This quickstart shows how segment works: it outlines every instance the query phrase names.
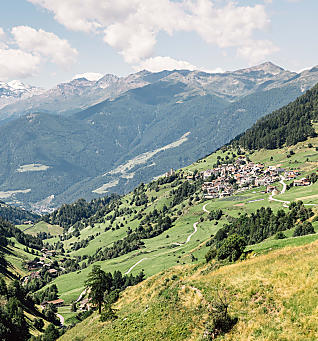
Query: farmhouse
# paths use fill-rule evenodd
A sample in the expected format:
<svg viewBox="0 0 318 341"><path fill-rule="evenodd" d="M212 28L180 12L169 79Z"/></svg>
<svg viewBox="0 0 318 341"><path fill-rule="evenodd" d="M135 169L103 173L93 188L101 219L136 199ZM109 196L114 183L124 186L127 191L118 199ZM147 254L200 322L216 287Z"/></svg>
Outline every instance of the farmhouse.
<svg viewBox="0 0 318 341"><path fill-rule="evenodd" d="M42 302L41 305L44 309L47 305L51 304L58 307L58 306L62 306L64 302L64 300L60 299L56 299L58 300L46 301Z"/></svg>

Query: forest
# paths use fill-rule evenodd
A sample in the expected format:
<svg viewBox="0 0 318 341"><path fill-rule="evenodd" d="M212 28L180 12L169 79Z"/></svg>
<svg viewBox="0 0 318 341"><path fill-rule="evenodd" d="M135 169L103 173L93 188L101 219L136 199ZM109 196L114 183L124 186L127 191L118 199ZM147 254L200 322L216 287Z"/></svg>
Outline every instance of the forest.
<svg viewBox="0 0 318 341"><path fill-rule="evenodd" d="M299 142L304 141L309 137L315 137L316 135L315 130L312 123L318 121L318 84L291 103L258 120L253 126L244 133L238 136L230 142L234 145L239 145L248 150L271 149L282 148L284 145L289 146L297 144Z"/></svg>
<svg viewBox="0 0 318 341"><path fill-rule="evenodd" d="M23 223L26 221L30 221L34 222L38 220L39 220L40 216L23 209L5 204L4 202L0 201L0 217L5 220L9 221L13 224L18 225Z"/></svg>
<svg viewBox="0 0 318 341"><path fill-rule="evenodd" d="M111 194L110 196L106 196L102 198L97 198L92 200L88 202L84 199L79 199L75 202L71 204L64 204L58 209L49 214L42 217L42 220L46 222L54 225L58 225L62 227L66 230L78 222L88 220L92 216L109 204L112 201L119 198L119 196L115 194Z"/></svg>
<svg viewBox="0 0 318 341"><path fill-rule="evenodd" d="M309 234L314 233L313 225L308 220L314 214L311 208L306 208L301 200L290 204L288 213L281 209L275 214L270 207L258 209L255 213L247 214L243 214L237 218L227 217L231 222L219 230L212 239L207 244L208 246L212 245L206 256L207 261L215 258L221 260L227 259L231 261L236 261L242 254L246 245L250 245L258 243L276 234L279 234L278 238L285 238L282 232L295 227L294 236Z"/></svg>

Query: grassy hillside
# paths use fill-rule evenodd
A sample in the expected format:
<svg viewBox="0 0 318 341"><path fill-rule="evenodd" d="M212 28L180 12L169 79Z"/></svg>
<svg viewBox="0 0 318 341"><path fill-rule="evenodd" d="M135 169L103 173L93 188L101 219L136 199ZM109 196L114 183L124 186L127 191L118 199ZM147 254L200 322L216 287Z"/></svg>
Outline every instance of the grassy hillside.
<svg viewBox="0 0 318 341"><path fill-rule="evenodd" d="M63 233L63 228L57 225L52 225L47 223L43 221L41 221L35 224L21 225L17 225L17 227L25 233L28 234L35 236L40 233L46 232L44 233L49 234L53 237L60 235Z"/></svg>
<svg viewBox="0 0 318 341"><path fill-rule="evenodd" d="M270 194L264 193L265 187L257 187L223 199L203 200L200 185L193 195L187 196L178 204L169 209L169 216L174 220L171 228L153 238L143 239L144 245L135 250L113 258L92 263L100 265L104 271L111 272L119 270L123 273L128 272L137 275L142 269L148 277L177 265L202 264L205 260L205 255L209 248L205 245L218 230L228 223L228 217L237 217L245 213L251 214L262 207L269 207L275 212L282 209L288 212L288 208L284 207L282 202L269 200ZM93 216L90 225L79 227L71 227L66 233L67 238L62 237L62 243L67 256L74 259L74 264L78 262L78 269L70 273L61 275L53 281L58 287L60 296L65 302L66 306L59 308L59 312L66 318L66 323L73 323L75 314L70 311L71 303L78 298L84 288L84 283L93 266L87 260L95 255L97 249L113 246L116 241L125 238L129 229L136 232L146 215L156 209L160 211L165 205L169 206L173 199L171 189L176 189L186 182L185 176L193 172L213 168L217 161L238 153L237 149L222 149L177 172L178 178L172 182L157 185L151 184L144 186L144 192L149 201L146 205L137 206L133 200L134 192L124 196L120 201L115 202L107 214ZM293 147L284 148L273 151L264 151L246 152L248 157L255 162L263 162L266 166L279 165L288 169L298 169L301 173L300 178L316 170L318 165L318 154L314 151L318 144L318 138L312 138ZM246 251L253 250L256 254L263 254L275 249L294 246L305 245L318 239L318 234L294 238L292 229L285 232L287 239L277 240L273 236L255 245L248 245ZM291 201L301 198L307 204L317 204L318 183L308 187L294 187L275 198ZM209 211L222 209L223 215L219 221L209 219ZM61 238L57 236L46 241L53 246L61 242ZM274 185L281 191L283 185L277 181ZM318 221L313 222L314 230L318 232ZM73 249L77 243L84 245L78 249ZM90 239L86 246L83 241ZM112 219L115 212L119 213ZM197 230L193 229L196 222ZM294 154L290 155L292 149ZM316 213L316 208L312 206Z"/></svg>
<svg viewBox="0 0 318 341"><path fill-rule="evenodd" d="M317 286L318 242L306 246L287 248L242 262L217 269L212 265L175 267L152 277L140 284L126 290L116 305L118 319L112 322L100 322L99 317L95 314L65 334L61 340L186 340L203 340L211 322L213 314L211 307L216 306L220 296L229 302L229 315L238 319L237 323L230 332L226 333L221 339L228 340L316 340L318 336L318 325L315 318L318 301Z"/></svg>
<svg viewBox="0 0 318 341"><path fill-rule="evenodd" d="M318 137L310 137L303 141L274 150L245 150L237 144L226 146L189 166L179 170L169 176L161 177L147 184L141 184L132 192L97 209L93 215L76 220L76 213L73 214L72 222L65 222L63 212L68 210L76 212L74 204L57 211L45 218L46 222L53 225L63 225L64 233L46 241L48 246L56 249L72 260L71 265L65 267L65 272L52 282L57 285L60 297L65 301L65 306L58 310L66 317L66 324L73 324L75 314L71 312L71 305L83 292L86 280L94 265L100 265L104 271L113 273L116 269L124 273L137 275L142 269L147 278L178 265L187 266L195 264L202 267L210 245L219 249L222 242L230 236L229 231L234 222L242 218L242 226L246 226L247 219L264 219L269 223L252 223L256 238L246 238L255 245L246 245L245 251L255 256L266 254L271 250L305 245L318 239L318 208L318 181L314 182L309 186L292 187L292 181L284 178L285 170L297 173L297 179L316 176L318 165ZM277 191L266 193L266 186L245 188L236 192L231 196L218 199L205 199L202 187L203 181L199 172L229 163L234 164L240 155L257 164L262 163L265 169L269 167L284 168L283 175L276 177L273 184ZM186 337L191 334L185 330L191 325L190 317L180 330L170 320L171 337ZM305 222L311 226L310 234L297 237L296 229ZM291 202L299 200L303 202L294 213ZM222 210L222 214L217 218L209 213ZM244 231L238 227L237 231L247 237L248 230ZM182 315L180 310L176 310L176 321ZM270 220L262 207L269 208ZM310 122L311 128L317 130L317 124ZM217 255L211 258L220 259ZM155 336L149 334L149 339ZM153 326L149 329L158 329ZM287 111L282 111L285 116Z"/></svg>

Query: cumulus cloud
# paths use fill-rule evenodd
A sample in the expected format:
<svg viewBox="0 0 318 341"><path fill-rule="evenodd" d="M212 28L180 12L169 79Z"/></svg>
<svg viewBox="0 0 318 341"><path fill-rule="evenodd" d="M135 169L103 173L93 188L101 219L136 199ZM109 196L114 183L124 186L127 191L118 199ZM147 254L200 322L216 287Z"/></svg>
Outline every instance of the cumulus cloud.
<svg viewBox="0 0 318 341"><path fill-rule="evenodd" d="M39 67L41 62L41 58L39 57L23 51L15 49L0 49L0 79L5 81L11 79L21 78L25 78L34 75L37 71Z"/></svg>
<svg viewBox="0 0 318 341"><path fill-rule="evenodd" d="M39 29L39 30L26 26L17 26L12 28L11 32L6 34L0 26L0 80L6 80L14 78L25 78L36 74L39 70L42 63L48 61L64 66L68 65L75 62L77 54L77 50L71 47L67 41L59 38L55 34Z"/></svg>
<svg viewBox="0 0 318 341"><path fill-rule="evenodd" d="M103 77L103 74L99 73L88 72L88 73L79 74L75 75L72 79L73 80L81 78L84 78L90 81L96 81Z"/></svg>
<svg viewBox="0 0 318 341"><path fill-rule="evenodd" d="M77 54L77 50L71 47L69 43L65 40L60 38L51 32L47 32L41 29L37 30L33 28L26 26L18 26L13 28L11 32L14 38L16 43L21 50L25 51L46 57L54 63L64 66L74 63L76 59Z"/></svg>
<svg viewBox="0 0 318 341"><path fill-rule="evenodd" d="M256 41L252 40L243 46L239 47L238 52L237 50L238 55L243 57L249 60L251 64L264 60L264 57L273 53L274 52L278 51L278 49L271 41L265 40Z"/></svg>
<svg viewBox="0 0 318 341"><path fill-rule="evenodd" d="M196 32L204 41L222 48L236 48L239 54L250 59L246 51L254 47L253 60L257 57L262 60L275 51L275 46L265 41L252 39L255 31L266 29L270 22L265 9L265 5L256 4L252 6L240 5L238 1L230 0L223 2L212 0L182 0L178 1L166 0L119 0L115 1L107 0L82 0L80 7L77 0L27 0L32 3L53 12L55 19L68 28L74 30L102 34L105 42L117 50L124 58L127 63L136 64L153 57L154 50L159 32L165 32L171 35L177 31ZM261 48L266 44L266 49Z"/></svg>
<svg viewBox="0 0 318 341"><path fill-rule="evenodd" d="M158 72L164 70L180 70L184 69L189 70L198 70L198 67L197 67L193 65L188 62L180 60L177 60L170 57L157 56L157 57L150 58L143 61L137 66L134 67L135 71L146 70L153 72Z"/></svg>
<svg viewBox="0 0 318 341"><path fill-rule="evenodd" d="M7 48L7 44L5 42L6 38L6 35L3 29L0 26L0 49L4 49Z"/></svg>

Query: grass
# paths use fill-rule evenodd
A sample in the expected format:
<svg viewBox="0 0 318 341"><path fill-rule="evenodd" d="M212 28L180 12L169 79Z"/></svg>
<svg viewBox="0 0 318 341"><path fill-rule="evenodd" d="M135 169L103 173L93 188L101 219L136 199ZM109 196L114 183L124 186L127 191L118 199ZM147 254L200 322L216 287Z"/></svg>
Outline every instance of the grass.
<svg viewBox="0 0 318 341"><path fill-rule="evenodd" d="M24 251L25 247L25 246L21 244L14 238L10 238L11 241L14 242L14 246L9 246L3 249L3 252L5 256L5 258L8 264L8 271L12 273L13 275L22 277L28 274L29 272L24 267L24 262L30 260L34 259L35 255L32 254L28 252Z"/></svg>
<svg viewBox="0 0 318 341"><path fill-rule="evenodd" d="M210 320L209 306L215 304L218 295L226 296L229 302L229 313L239 321L230 332L224 335L220 339L229 340L316 340L318 336L318 325L316 319L318 300L318 274L316 270L318 266L318 241L304 246L289 247L261 256L215 270L213 264L203 265L175 267L153 276L136 286L127 289L116 305L118 319L112 322L100 322L96 313L60 337L62 341L79 339L88 341L93 340L203 340L207 324Z"/></svg>
<svg viewBox="0 0 318 341"><path fill-rule="evenodd" d="M175 208L174 215L178 211L182 212L174 224L173 228L154 238L145 240L145 247L117 258L97 263L106 271L113 272L119 269L123 274L136 263L142 261L131 271L134 275L143 270L148 277L177 265L187 265L192 264L193 257L196 264L204 262L207 249L205 243L221 227L228 222L226 216L238 217L242 213L251 213L264 206L271 207L273 211L284 209L281 203L267 200L270 195L263 193L265 188L260 187L248 190L235 196L223 199L193 202L191 207L187 199ZM124 237L129 226L134 230L139 226L140 220L134 219L135 213L125 216L125 220L121 217L117 217L113 225L121 224L125 225L117 230L110 230L105 232L105 228L110 226L110 221L105 219L105 223L97 224L93 227L88 227L82 230L79 237L73 237L64 242L64 248L69 256L73 257L93 254L97 248L112 245L115 241ZM293 147L272 151L257 151L247 156L255 162L263 162L266 166L273 165L279 165L288 169L300 169L303 174L307 174L315 169L318 161L313 148L308 148L308 140ZM85 281L92 266L85 269L58 277L54 282L58 287L61 298L68 304L77 298L83 290ZM165 205L169 206L170 199L171 184L161 185L158 192L148 189L147 194L149 198L156 197L155 201L146 208L134 206L130 204L132 197L131 193L122 198L119 209L131 207L143 215L151 211L155 208L160 209ZM250 246L249 248L260 254L276 249L306 244L318 239L316 235L294 238L290 234L287 239L281 240L268 239L257 245ZM223 157L232 153L219 151L179 171L186 174L195 170L211 169L216 162L218 156ZM294 188L277 198L284 200L293 200L299 197L312 196L318 194L318 183L309 187ZM207 214L201 210L205 203L208 210L222 209L224 215L217 225L212 221L207 221ZM73 243L82 241L92 235L96 237L87 246L76 251L71 250ZM199 223L197 232L186 245L177 246L172 243L183 243L193 231L193 224L201 219L204 221ZM314 146L318 146L318 138L309 140ZM56 237L46 241L53 244L60 240ZM312 197L304 202L310 203L317 199ZM295 155L288 157L290 149L294 151ZM277 183L277 187L281 189L281 184Z"/></svg>
<svg viewBox="0 0 318 341"><path fill-rule="evenodd" d="M17 225L18 228L27 234L29 234L35 236L40 232L44 232L49 233L53 236L57 236L62 234L63 232L63 228L57 225L52 225L47 223L43 221L41 221L33 225Z"/></svg>

